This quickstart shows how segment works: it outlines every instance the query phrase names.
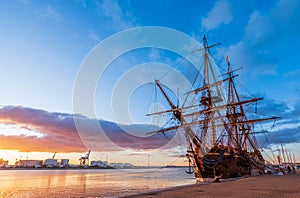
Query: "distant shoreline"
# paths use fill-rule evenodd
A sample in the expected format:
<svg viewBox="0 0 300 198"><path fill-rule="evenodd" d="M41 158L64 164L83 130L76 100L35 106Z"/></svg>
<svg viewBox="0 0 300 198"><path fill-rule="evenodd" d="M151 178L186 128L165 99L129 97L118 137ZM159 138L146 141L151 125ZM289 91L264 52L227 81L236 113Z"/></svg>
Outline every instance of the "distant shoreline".
<svg viewBox="0 0 300 198"><path fill-rule="evenodd" d="M85 170L102 169L115 169L111 167L103 168L105 167L87 167L89 168L81 167L7 167L5 168L0 168L0 170Z"/></svg>
<svg viewBox="0 0 300 198"><path fill-rule="evenodd" d="M76 167L0 167L0 170L87 170L104 169L102 170L109 169L146 169L154 169L171 168L186 168L186 166L164 166L162 167L158 166L154 166L146 167L148 166L142 167L144 166L138 166L122 168L106 167L83 167L77 166L79 167L74 166Z"/></svg>

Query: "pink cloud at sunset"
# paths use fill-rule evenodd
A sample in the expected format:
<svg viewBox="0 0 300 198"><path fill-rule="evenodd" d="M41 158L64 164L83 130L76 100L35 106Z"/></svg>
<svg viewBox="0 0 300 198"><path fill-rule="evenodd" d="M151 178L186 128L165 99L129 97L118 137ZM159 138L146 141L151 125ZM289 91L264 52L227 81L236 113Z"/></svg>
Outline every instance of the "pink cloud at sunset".
<svg viewBox="0 0 300 198"><path fill-rule="evenodd" d="M159 135L155 135L148 137L138 137L124 132L116 123L100 120L91 119L81 115L76 115L63 113L59 113L19 106L5 106L0 109L0 123L8 127L10 126L14 128L14 130L23 129L29 130L29 134L17 134L10 130L8 132L2 131L0 137L0 149L5 150L17 150L23 152L51 152L55 151L62 152L85 152L87 148L96 151L114 151L128 149L140 150L147 149L153 149L160 148L166 145L170 140ZM80 119L83 124L80 134L79 134L74 121L75 115L77 119ZM139 130L144 134L143 126L146 130L147 125L132 125L131 127ZM101 128L94 127L91 123L96 121L103 127ZM40 135L34 135L35 133Z"/></svg>

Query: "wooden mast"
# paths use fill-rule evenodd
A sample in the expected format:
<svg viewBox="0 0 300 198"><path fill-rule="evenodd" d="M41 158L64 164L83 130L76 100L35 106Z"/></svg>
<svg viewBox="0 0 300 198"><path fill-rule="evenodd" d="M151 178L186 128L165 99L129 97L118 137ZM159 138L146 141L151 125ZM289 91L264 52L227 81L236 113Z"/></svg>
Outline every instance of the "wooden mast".
<svg viewBox="0 0 300 198"><path fill-rule="evenodd" d="M286 161L285 154L282 143L281 144L281 149L283 157L283 160L286 167Z"/></svg>
<svg viewBox="0 0 300 198"><path fill-rule="evenodd" d="M208 93L203 92L202 98L206 97L205 98L207 101L207 103L202 102L204 103L203 104L207 106L207 110L209 110L206 116L206 119L210 121L208 121L211 127L211 144L212 146L215 145L216 141L216 133L214 125L215 125L214 119L210 119L214 117L214 111L210 111L213 107L211 91L210 86L210 79L209 74L210 76L209 69L209 55L208 51L209 47L207 43L206 37L204 34L203 41L203 45L204 67L204 88L206 85L207 89L207 92ZM208 123L204 124L207 125L208 125ZM206 133L207 132L203 133L206 134ZM207 94L207 97L206 95Z"/></svg>
<svg viewBox="0 0 300 198"><path fill-rule="evenodd" d="M235 105L231 105L227 110L227 119L231 122L229 123L233 123L233 125L231 128L231 129L235 136L233 137L232 138L231 132L228 140L228 144L229 146L234 138L234 140L236 149L237 148L238 148L240 144L239 143L239 138L237 126L235 123L236 123L236 107ZM234 104L235 102L234 91L234 87L231 70L230 65L230 63L227 56L226 60L228 64L228 72L229 76L228 89L228 96L227 103L230 104Z"/></svg>

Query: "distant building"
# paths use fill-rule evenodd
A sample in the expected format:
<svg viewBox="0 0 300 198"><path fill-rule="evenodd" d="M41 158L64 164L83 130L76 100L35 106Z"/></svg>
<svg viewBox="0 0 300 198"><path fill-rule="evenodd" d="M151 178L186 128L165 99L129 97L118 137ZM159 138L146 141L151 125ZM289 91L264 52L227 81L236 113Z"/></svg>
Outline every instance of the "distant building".
<svg viewBox="0 0 300 198"><path fill-rule="evenodd" d="M134 166L132 164L128 163L111 163L110 166L114 168L131 168Z"/></svg>
<svg viewBox="0 0 300 198"><path fill-rule="evenodd" d="M42 160L20 160L18 161L14 164L18 167L33 167L37 168L42 166L43 162Z"/></svg>
<svg viewBox="0 0 300 198"><path fill-rule="evenodd" d="M68 167L69 165L69 159L60 159L59 165L61 166L59 167Z"/></svg>
<svg viewBox="0 0 300 198"><path fill-rule="evenodd" d="M100 167L104 168L108 167L108 162L106 161L91 161L91 162L90 166L93 167Z"/></svg>
<svg viewBox="0 0 300 198"><path fill-rule="evenodd" d="M58 162L57 159L45 159L43 165L47 167L57 167L58 166Z"/></svg>

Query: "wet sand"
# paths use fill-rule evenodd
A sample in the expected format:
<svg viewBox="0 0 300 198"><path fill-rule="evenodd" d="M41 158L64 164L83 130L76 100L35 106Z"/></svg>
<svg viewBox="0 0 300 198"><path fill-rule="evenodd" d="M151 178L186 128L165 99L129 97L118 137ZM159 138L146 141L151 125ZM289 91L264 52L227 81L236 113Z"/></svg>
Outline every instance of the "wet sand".
<svg viewBox="0 0 300 198"><path fill-rule="evenodd" d="M164 198L175 197L222 197L247 197L251 198L264 197L276 197L280 198L284 197L289 198L300 198L300 173L298 170L297 174L288 174L283 176L267 175L263 175L252 177L248 177L228 180L224 180L219 183L203 183L186 186L176 187L173 188L155 191L134 195L126 196L129 197L133 197L156 198L160 197Z"/></svg>

